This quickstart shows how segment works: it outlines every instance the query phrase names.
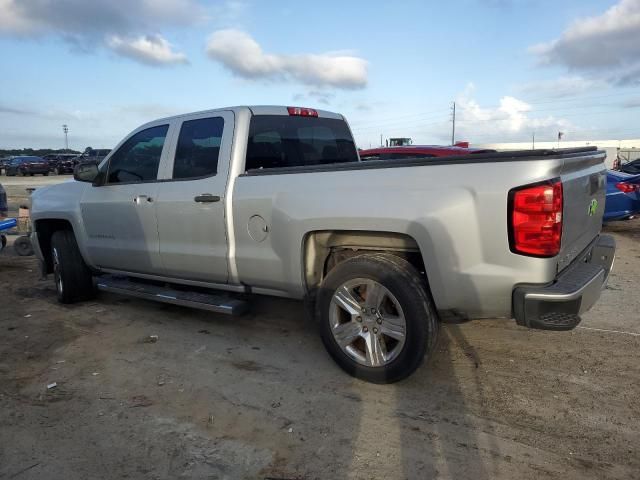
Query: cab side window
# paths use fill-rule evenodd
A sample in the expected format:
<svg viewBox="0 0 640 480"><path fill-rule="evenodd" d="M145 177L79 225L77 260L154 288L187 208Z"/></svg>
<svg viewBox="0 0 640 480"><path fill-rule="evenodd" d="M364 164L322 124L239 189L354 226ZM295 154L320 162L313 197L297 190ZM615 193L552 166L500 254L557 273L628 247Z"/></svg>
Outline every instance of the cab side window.
<svg viewBox="0 0 640 480"><path fill-rule="evenodd" d="M107 177L107 184L148 182L156 180L161 156L169 125L161 125L144 130L137 133L127 140L111 158L109 163Z"/></svg>
<svg viewBox="0 0 640 480"><path fill-rule="evenodd" d="M179 179L198 178L215 175L217 171L218 161L224 126L224 120L220 117L214 117L185 121L182 125L178 140L174 162L173 173L173 179Z"/></svg>

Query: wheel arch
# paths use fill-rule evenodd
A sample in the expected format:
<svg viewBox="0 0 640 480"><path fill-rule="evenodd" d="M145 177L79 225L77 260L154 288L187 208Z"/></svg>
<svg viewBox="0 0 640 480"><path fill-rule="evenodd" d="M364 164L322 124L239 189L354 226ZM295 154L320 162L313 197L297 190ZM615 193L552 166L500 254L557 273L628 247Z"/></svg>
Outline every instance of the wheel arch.
<svg viewBox="0 0 640 480"><path fill-rule="evenodd" d="M34 231L37 236L38 243L40 252L43 258L44 264L44 269L46 273L53 273L53 263L51 251L51 238L56 231L64 230L68 230L72 232L76 235L71 222L69 220L57 218L48 218L34 221Z"/></svg>
<svg viewBox="0 0 640 480"><path fill-rule="evenodd" d="M348 258L365 253L378 253L382 252L395 255L408 261L422 274L429 285L429 273L423 254L417 241L410 235L403 233L388 231L358 230L318 230L307 233L303 240L302 250L303 280L307 293L312 295L329 272L337 265Z"/></svg>

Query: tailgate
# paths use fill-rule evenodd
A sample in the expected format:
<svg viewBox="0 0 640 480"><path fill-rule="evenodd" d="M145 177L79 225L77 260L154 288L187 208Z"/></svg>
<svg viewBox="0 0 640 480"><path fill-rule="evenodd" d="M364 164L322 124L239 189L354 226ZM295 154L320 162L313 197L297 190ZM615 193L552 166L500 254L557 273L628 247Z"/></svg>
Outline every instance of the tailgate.
<svg viewBox="0 0 640 480"><path fill-rule="evenodd" d="M606 185L606 169L604 163L605 153L601 151L595 151L564 159L561 177L563 188L563 225L561 251L558 257L558 271L562 270L570 264L595 238L600 233L605 205Z"/></svg>

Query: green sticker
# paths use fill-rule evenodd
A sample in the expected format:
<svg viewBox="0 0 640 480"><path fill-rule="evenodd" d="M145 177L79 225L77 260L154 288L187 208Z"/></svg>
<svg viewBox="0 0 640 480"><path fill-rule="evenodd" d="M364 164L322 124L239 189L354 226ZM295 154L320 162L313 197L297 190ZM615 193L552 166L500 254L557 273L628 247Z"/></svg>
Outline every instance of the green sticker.
<svg viewBox="0 0 640 480"><path fill-rule="evenodd" d="M592 199L589 205L588 210L588 215L591 216L595 215L595 214L597 211L598 206L598 202L596 199Z"/></svg>

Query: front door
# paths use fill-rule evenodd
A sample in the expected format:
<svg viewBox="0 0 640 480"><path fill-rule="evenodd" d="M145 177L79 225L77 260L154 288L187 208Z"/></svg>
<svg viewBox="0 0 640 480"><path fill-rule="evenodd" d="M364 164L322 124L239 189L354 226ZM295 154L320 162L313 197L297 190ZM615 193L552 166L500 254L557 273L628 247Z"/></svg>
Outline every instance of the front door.
<svg viewBox="0 0 640 480"><path fill-rule="evenodd" d="M139 131L126 140L110 158L107 164L101 166L104 176L104 183L98 186L92 186L86 189L80 205L87 241L87 252L92 264L102 268L120 270L135 273L162 274L162 266L159 255L159 247L155 206L158 171L168 131L170 125L159 125Z"/></svg>
<svg viewBox="0 0 640 480"><path fill-rule="evenodd" d="M178 125L179 133L167 164L166 178L158 184L156 208L161 260L167 275L175 278L225 284L228 279L228 252L225 219L225 196L234 126L234 116L232 112L224 111L187 117Z"/></svg>

